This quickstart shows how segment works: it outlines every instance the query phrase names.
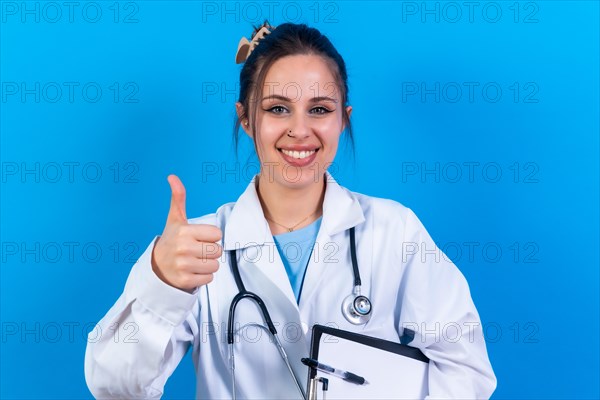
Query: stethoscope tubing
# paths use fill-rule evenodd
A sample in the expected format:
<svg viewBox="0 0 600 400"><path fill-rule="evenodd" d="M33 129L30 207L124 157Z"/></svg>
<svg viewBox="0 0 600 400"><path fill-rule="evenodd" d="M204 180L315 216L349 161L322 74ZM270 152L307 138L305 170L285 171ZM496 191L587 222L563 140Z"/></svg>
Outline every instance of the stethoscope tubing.
<svg viewBox="0 0 600 400"><path fill-rule="evenodd" d="M234 279L238 288L238 292L234 297L230 305L228 318L227 331L227 341L230 348L230 359L232 374L232 391L233 399L236 400L235 358L234 360L234 327L235 313L237 306L242 299L249 299L255 302L260 310L267 327L259 324L249 324L269 331L272 335L277 348L289 371L303 399L306 399L306 395L293 371L286 353L277 335L277 331L266 306L263 300L256 294L247 290L241 278L237 261L236 250L229 250L230 264ZM355 227L350 227L350 251L354 278L353 295L362 297L368 301L370 311L370 300L364 296L360 296L361 279L357 261L355 239ZM371 315L360 316L355 314L347 316L344 305L342 305L343 315L352 323L357 324L366 323Z"/></svg>

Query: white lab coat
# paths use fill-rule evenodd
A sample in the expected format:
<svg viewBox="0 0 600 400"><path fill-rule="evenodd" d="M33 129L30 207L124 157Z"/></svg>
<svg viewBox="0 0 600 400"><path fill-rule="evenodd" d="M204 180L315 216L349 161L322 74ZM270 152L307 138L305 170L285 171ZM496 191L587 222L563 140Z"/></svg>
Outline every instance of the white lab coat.
<svg viewBox="0 0 600 400"><path fill-rule="evenodd" d="M153 273L150 259L156 237L133 267L121 296L90 335L85 356L85 375L88 386L96 398L160 398L166 381L191 345L197 376L196 398L227 399L232 397L226 329L230 302L238 291L230 269L228 250L238 249L239 269L246 288L262 297L277 328L295 373L302 385L306 384L308 371L299 360L308 355L312 325L318 323L398 342L405 326L417 332L411 345L420 348L430 360L429 379L429 398L473 399L490 397L496 386L496 379L488 358L479 315L472 301L466 280L456 266L445 258L412 211L395 201L371 197L352 192L342 187L328 174L321 226L305 276L299 306L296 300L258 199L254 179L236 202L223 205L216 212L188 222L217 225L223 232L223 255L213 281L191 294L167 285ZM244 300L237 306L236 327L240 328L235 347L237 398L262 399L296 399L300 396L268 333L246 323L262 323L262 316L252 301ZM357 258L362 281L362 293L370 297L373 305L372 317L366 325L351 325L341 314L341 302L353 289L353 277L349 246L349 227L356 228ZM127 327L129 335L121 329L119 336L113 335L117 327Z"/></svg>

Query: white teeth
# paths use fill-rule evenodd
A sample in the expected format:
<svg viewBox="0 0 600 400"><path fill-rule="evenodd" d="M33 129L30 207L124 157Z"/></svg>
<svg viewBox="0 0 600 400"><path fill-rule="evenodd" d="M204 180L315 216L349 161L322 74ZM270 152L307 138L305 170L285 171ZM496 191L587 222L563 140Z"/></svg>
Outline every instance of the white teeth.
<svg viewBox="0 0 600 400"><path fill-rule="evenodd" d="M301 159L305 158L314 154L316 150L308 151L293 151L282 149L282 152L287 155L296 159Z"/></svg>

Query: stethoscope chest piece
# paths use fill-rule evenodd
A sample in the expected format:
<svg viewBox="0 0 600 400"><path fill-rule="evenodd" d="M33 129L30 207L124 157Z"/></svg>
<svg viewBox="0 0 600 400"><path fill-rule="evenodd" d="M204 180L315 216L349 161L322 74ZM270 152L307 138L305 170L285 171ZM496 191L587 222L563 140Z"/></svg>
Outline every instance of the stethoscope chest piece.
<svg viewBox="0 0 600 400"><path fill-rule="evenodd" d="M342 303L342 313L349 322L356 325L365 324L371 319L372 304L368 297L361 295L355 292L346 297Z"/></svg>
<svg viewBox="0 0 600 400"><path fill-rule="evenodd" d="M352 293L343 300L342 305L342 313L349 322L356 325L366 324L370 320L372 311L372 304L369 298L361 294L361 282L356 253L355 228L353 227L349 229L350 241L350 249L352 265L354 276L354 288Z"/></svg>

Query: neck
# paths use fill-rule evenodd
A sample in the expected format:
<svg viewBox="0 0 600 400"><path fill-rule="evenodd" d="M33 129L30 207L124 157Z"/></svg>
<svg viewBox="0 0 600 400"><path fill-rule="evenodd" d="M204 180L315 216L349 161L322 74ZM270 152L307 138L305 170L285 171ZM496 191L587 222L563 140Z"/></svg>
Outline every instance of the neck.
<svg viewBox="0 0 600 400"><path fill-rule="evenodd" d="M273 235L284 233L290 231L284 227L296 230L306 226L318 219L322 214L322 207L325 191L325 179L320 180L311 184L307 187L292 189L284 187L273 181L269 182L269 179L262 179L259 177L257 190L258 194L264 214L268 221Z"/></svg>

